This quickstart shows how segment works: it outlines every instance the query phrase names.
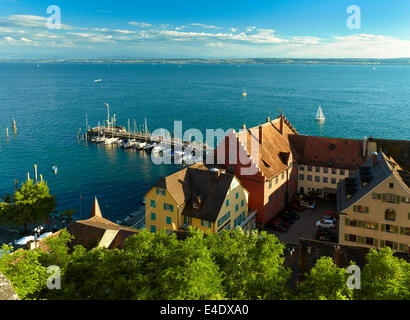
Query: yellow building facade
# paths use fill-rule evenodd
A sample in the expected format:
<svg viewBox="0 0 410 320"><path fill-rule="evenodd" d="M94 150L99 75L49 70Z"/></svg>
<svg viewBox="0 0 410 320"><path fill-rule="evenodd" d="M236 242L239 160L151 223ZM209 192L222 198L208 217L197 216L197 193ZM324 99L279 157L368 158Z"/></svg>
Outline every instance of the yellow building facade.
<svg viewBox="0 0 410 320"><path fill-rule="evenodd" d="M372 248L381 248L387 246L391 247L394 251L408 252L410 244L410 194L408 186L400 176L404 171L398 171L394 168L394 164L383 164L382 161L389 160L379 156L378 158L379 162L378 166L384 166L386 167L377 169L391 172L384 177L377 177L378 174L383 175L383 172L375 173L376 184L373 188L369 188L365 194L361 194L355 201L350 201L340 214L339 229L339 242L344 245L365 247ZM364 188L371 187L373 182L370 181Z"/></svg>
<svg viewBox="0 0 410 320"><path fill-rule="evenodd" d="M298 164L298 188L300 193L307 193L311 191L317 191L321 197L328 198L330 193L336 195L337 191L337 184L341 181L348 177L351 172L347 169L327 167L308 165Z"/></svg>
<svg viewBox="0 0 410 320"><path fill-rule="evenodd" d="M235 176L220 172L207 171L204 167L200 169L194 167L184 169L163 179L164 182L158 184L149 190L145 197L145 225L150 232L154 233L164 229L170 232L186 231L191 226L207 233L218 233L224 229L231 230L242 225L246 230L253 230L255 225L253 220L249 221L245 227L243 224L248 217L248 202L249 194L247 190L242 187L239 181ZM190 191L188 180L197 178L201 181L207 181L208 185L215 187L201 189L193 184Z"/></svg>

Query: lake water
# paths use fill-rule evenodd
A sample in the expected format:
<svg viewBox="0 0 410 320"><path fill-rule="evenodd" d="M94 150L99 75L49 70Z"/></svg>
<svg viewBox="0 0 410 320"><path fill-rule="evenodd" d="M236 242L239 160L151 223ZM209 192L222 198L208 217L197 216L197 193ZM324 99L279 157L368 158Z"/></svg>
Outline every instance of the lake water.
<svg viewBox="0 0 410 320"><path fill-rule="evenodd" d="M244 123L249 127L265 121L267 116L276 117L280 109L300 133L314 135L361 139L365 136L393 139L410 139L410 66L404 66L368 66L324 65L187 65L90 64L21 64L0 64L0 195L13 192L14 180L24 181L29 170L33 177L33 165L37 164L57 200L60 209L78 209L77 218L88 216L94 196L98 197L104 216L114 221L136 211L143 215L142 197L159 178L177 170L177 166L166 165L158 166L152 163L149 155L117 149L105 149L92 144L78 143L76 137L79 127L84 131L86 114L92 127L106 119L105 101L110 104L112 114L116 113L117 123L127 127L127 119L135 119L139 127L147 117L149 131L162 127L172 131L174 119L183 121L183 129L239 129ZM326 122L319 126L314 119L319 103L326 116ZM17 121L18 133L15 137L11 129L11 119ZM58 166L58 174L54 175L51 169L53 165ZM241 96L244 86L249 95L245 98ZM6 139L5 127L9 127L10 137Z"/></svg>

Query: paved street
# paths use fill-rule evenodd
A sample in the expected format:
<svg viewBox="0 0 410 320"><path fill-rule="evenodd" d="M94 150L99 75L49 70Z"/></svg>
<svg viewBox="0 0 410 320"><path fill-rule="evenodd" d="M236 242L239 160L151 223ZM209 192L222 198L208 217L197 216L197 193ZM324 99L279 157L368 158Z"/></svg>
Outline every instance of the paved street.
<svg viewBox="0 0 410 320"><path fill-rule="evenodd" d="M276 235L280 241L290 244L299 244L299 238L311 239L315 239L316 230L315 223L322 218L325 211L336 211L336 203L332 201L319 200L315 209L314 210L306 209L302 212L298 212L300 219L295 222L288 230L287 232L283 233L279 231L273 230L267 231Z"/></svg>

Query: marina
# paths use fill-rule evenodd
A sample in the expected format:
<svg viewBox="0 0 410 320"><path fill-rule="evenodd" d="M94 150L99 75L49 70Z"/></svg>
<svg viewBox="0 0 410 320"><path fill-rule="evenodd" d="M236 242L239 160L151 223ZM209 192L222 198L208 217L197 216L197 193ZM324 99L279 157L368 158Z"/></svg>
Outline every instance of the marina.
<svg viewBox="0 0 410 320"><path fill-rule="evenodd" d="M147 122L146 118L143 126L141 130L137 132L135 119L134 122L134 132L130 131L130 121L128 118L128 131L124 126L115 125L116 119L116 115L110 118L109 104L105 103L107 110L107 116L106 125L101 126L99 122L97 127L90 128L88 124L88 118L86 115L86 127L89 127L85 134L82 135L82 139L92 143L99 144L106 146L112 146L128 150L136 150L150 153L154 156L162 156L171 158L175 164L186 165L190 165L195 163L204 161L209 154L213 152L213 149L208 148L206 144L198 143L194 141L186 141L170 136L166 136L163 128L160 135L151 134L148 130ZM77 135L79 139L81 128L80 128Z"/></svg>

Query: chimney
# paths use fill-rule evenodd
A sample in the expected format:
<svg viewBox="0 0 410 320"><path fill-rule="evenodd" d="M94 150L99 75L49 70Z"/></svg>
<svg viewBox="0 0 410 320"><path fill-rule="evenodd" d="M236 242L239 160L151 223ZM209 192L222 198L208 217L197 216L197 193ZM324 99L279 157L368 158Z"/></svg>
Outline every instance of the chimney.
<svg viewBox="0 0 410 320"><path fill-rule="evenodd" d="M279 130L282 135L283 135L283 120L284 122L283 117L282 115L280 118L280 129Z"/></svg>
<svg viewBox="0 0 410 320"><path fill-rule="evenodd" d="M372 152L371 156L372 160L372 166L375 167L377 166L377 156L378 156L377 152Z"/></svg>
<svg viewBox="0 0 410 320"><path fill-rule="evenodd" d="M266 122L270 122L271 121L269 116L268 118L267 116L266 121Z"/></svg>
<svg viewBox="0 0 410 320"><path fill-rule="evenodd" d="M367 152L367 150L368 142L366 137L364 137L363 140L363 147L362 145L363 153L363 158L366 158Z"/></svg>
<svg viewBox="0 0 410 320"><path fill-rule="evenodd" d="M259 126L259 142L262 146L263 141L262 138L263 134L263 130L262 126Z"/></svg>

